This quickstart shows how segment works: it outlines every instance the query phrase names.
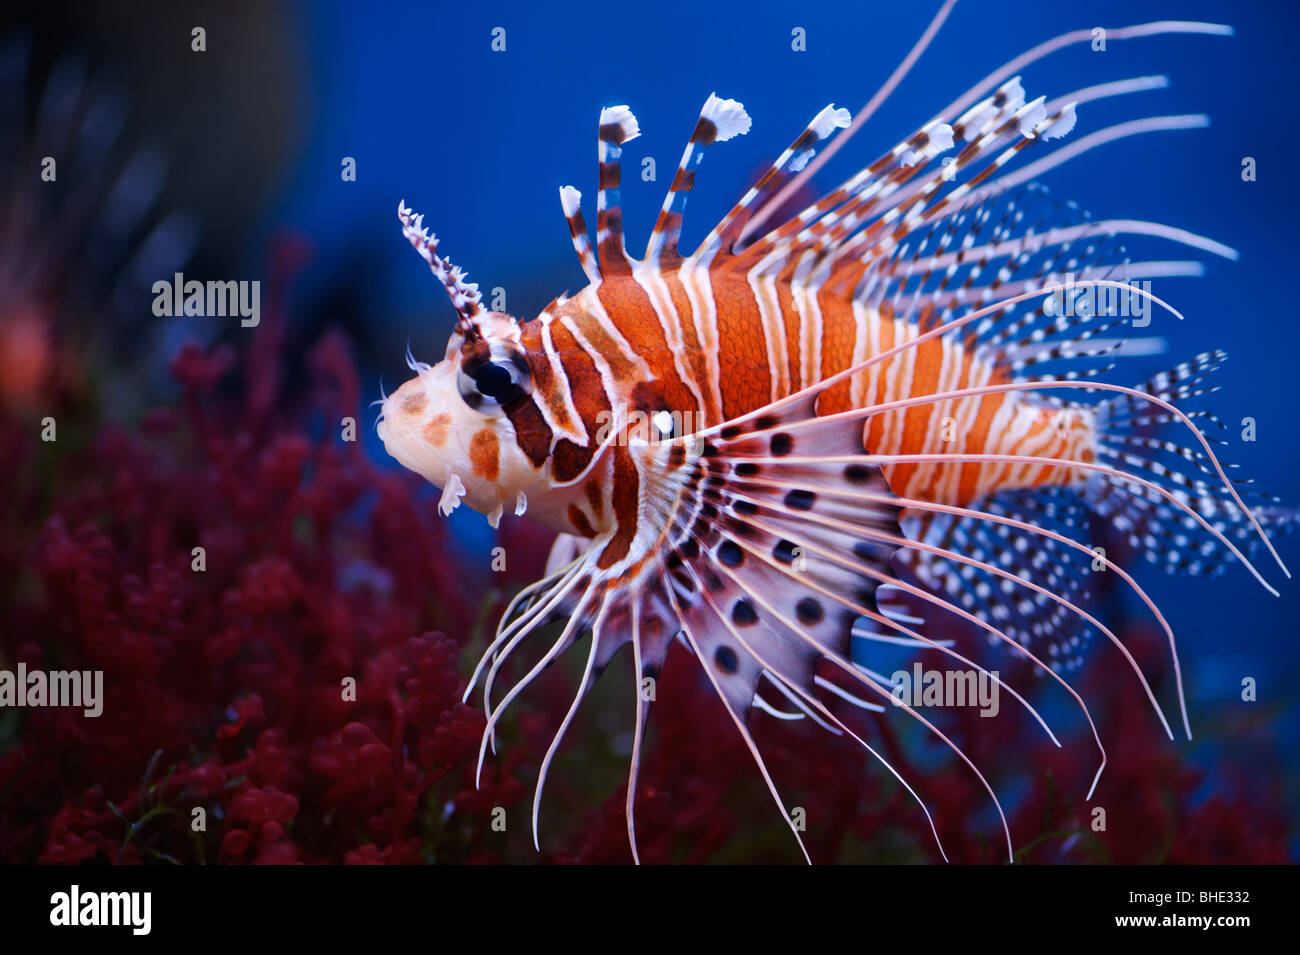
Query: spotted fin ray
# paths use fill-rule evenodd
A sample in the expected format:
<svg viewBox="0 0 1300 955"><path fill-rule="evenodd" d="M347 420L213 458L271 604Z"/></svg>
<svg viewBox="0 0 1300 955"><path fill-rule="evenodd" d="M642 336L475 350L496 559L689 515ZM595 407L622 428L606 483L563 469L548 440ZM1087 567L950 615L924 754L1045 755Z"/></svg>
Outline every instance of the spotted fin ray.
<svg viewBox="0 0 1300 955"><path fill-rule="evenodd" d="M1020 531L1014 524L988 519L1000 517L1050 530L1085 545L1089 543L1089 512L1077 493L1065 488L1003 491L973 505L981 516L907 512L902 523L909 538L932 545L933 551L910 549L900 551L895 562L929 589L945 594L961 607L996 625L1019 643L1039 650L1055 671L1072 670L1081 664L1083 651L1094 628L1069 611L1067 604L1016 584L1010 577L997 577L971 566L945 559L944 552L955 552L985 561L1083 608L1092 604L1092 557L1052 537Z"/></svg>
<svg viewBox="0 0 1300 955"><path fill-rule="evenodd" d="M1212 576L1221 573L1233 560L1232 544L1250 557L1260 544L1248 515L1236 504L1227 486L1217 478L1203 450L1171 441L1161 430L1173 417L1140 398L1119 394L1097 406L1100 462L1158 483L1204 519L1204 525L1149 488L1102 475L1090 482L1087 497L1090 505L1136 553L1169 572ZM1138 390L1181 408L1188 402L1218 390L1206 381L1227 359L1225 351L1217 350L1201 354L1137 386ZM1250 510L1260 525L1275 532L1292 532L1300 518L1300 514L1244 486L1237 492L1252 505ZM1186 412L1222 430L1227 426L1207 410Z"/></svg>

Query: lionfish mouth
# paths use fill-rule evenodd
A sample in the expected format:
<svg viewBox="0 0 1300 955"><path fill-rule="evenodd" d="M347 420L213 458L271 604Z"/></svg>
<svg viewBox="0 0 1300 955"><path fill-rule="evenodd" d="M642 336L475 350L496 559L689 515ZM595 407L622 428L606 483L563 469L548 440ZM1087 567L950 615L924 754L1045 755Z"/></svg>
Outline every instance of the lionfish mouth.
<svg viewBox="0 0 1300 955"><path fill-rule="evenodd" d="M702 409L705 426L660 441L626 440L606 449L589 440L568 486L591 480L590 506L611 515L607 530L561 534L544 577L515 596L465 690L466 701L481 681L487 723L480 746L479 773L504 713L544 668L590 633L584 673L540 766L531 812L535 845L542 791L554 756L591 685L618 651L630 644L638 681L655 681L673 641L689 647L740 733L806 859L808 854L747 726L754 709L784 719L808 719L853 739L915 797L939 842L928 808L897 769L836 710L844 705L914 719L936 735L975 774L997 808L1012 859L1011 835L994 789L962 748L866 663L861 647L880 644L934 652L1012 697L1059 747L1058 737L1025 695L906 609L919 606L978 631L1058 684L1085 715L1101 758L1089 799L1106 764L1105 747L1086 703L1067 678L1089 633L1099 633L1119 651L1170 738L1174 732L1132 651L1090 609L1090 573L1109 570L1154 616L1168 640L1184 731L1192 736L1172 629L1141 585L1088 539L1090 516L1099 518L1148 560L1173 570L1211 574L1235 559L1275 595L1249 557L1261 543L1289 577L1264 528L1290 529L1296 513L1242 497L1195 421L1218 422L1205 411L1183 411L1225 356L1208 352L1132 389L1095 380L1105 368L1077 368L1112 357L1116 322L1101 309L1076 307L1086 292L1182 316L1135 279L1199 273L1199 262L1128 262L1112 239L1124 233L1157 237L1230 258L1233 250L1184 230L1136 220L1072 220L1042 228L1028 212L1044 191L1030 180L1098 145L1150 132L1203 126L1204 116L1154 117L1102 129L1016 169L1013 161L1073 131L1079 104L1165 85L1162 76L1120 80L1055 98L1027 100L1015 73L1067 46L1093 40L1093 29L1063 34L1001 66L898 145L787 223L764 228L775 212L863 125L918 59L954 6L949 0L880 91L855 118L831 104L820 112L688 257L677 251L685 204L707 147L748 132L751 120L738 101L708 97L641 260L626 252L617 189L621 151L640 131L627 106L608 107L600 117L596 243L590 241L577 189L560 190L570 234L590 288L509 333L549 357L558 390L581 361L601 370L582 379L614 401L615 368L649 368L648 380L678 382ZM402 206L406 233L452 296L464 336L484 335L478 296ZM497 701L495 683L522 644L557 619L568 621L541 658ZM626 803L628 845L639 862L634 813L648 699L638 691ZM1105 31L1108 42L1168 33L1229 35L1227 26L1163 21ZM1151 436L1159 427L1177 430L1182 441Z"/></svg>

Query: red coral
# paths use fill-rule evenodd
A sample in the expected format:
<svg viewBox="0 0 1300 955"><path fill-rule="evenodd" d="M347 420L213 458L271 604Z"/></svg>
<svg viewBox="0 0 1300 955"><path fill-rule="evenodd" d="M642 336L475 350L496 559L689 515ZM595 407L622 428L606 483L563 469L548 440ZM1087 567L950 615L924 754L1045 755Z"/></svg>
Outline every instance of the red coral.
<svg viewBox="0 0 1300 955"><path fill-rule="evenodd" d="M477 612L465 595L487 587L466 571L433 508L421 508L418 481L374 469L352 443L308 437L298 424L314 413L338 420L354 408L361 390L339 339L331 337L308 361L318 380L315 405L239 420L219 391L240 366L231 350L183 348L172 367L185 389L185 413L152 412L135 434L108 427L60 462L52 511L29 541L26 598L15 611L28 625L2 637L0 660L104 671L103 713L95 720L61 708L23 710L20 731L0 756L0 860L39 861L419 862L427 858L425 806L444 816L470 781L483 716L460 702L459 655ZM457 832L459 857L472 856L480 827L468 823ZM522 786L504 792L495 781L485 792L498 801L520 799ZM465 799L464 819L481 813L477 796ZM449 627L455 639L431 631L414 637L430 624ZM16 422L0 421L6 439Z"/></svg>

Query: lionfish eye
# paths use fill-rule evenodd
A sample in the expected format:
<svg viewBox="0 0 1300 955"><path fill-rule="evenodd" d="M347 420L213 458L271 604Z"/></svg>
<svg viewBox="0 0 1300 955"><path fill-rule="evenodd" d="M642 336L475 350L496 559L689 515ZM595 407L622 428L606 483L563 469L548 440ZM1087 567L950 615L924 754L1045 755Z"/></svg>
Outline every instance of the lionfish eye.
<svg viewBox="0 0 1300 955"><path fill-rule="evenodd" d="M512 356L504 358L485 356L479 360L465 363L460 370L458 381L460 394L468 406L478 410L485 402L505 408L528 396L530 378L526 364L521 357Z"/></svg>

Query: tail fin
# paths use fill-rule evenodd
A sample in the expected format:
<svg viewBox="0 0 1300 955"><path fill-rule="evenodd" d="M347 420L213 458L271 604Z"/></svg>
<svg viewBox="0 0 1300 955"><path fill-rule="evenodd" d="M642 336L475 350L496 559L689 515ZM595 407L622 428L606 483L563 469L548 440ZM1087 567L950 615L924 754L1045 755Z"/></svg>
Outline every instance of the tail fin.
<svg viewBox="0 0 1300 955"><path fill-rule="evenodd" d="M1203 451L1192 442L1175 441L1176 433L1163 426L1179 423L1177 416L1135 396L1121 395L1096 405L1099 462L1159 485L1192 510L1249 557L1260 543L1247 514L1238 506ZM1087 496L1090 506L1150 561L1173 573L1216 576L1231 562L1232 553L1222 541L1163 495L1148 487L1113 476L1098 474L1091 483ZM1138 386L1138 390L1181 408L1188 417L1211 427L1201 429L1210 443L1227 444L1212 434L1226 430L1226 425L1208 410L1187 411L1182 404L1218 390L1205 380L1227 360L1225 351L1206 352ZM1278 500L1242 487L1250 481L1232 482L1265 531L1290 531L1300 518L1296 510L1278 506Z"/></svg>

